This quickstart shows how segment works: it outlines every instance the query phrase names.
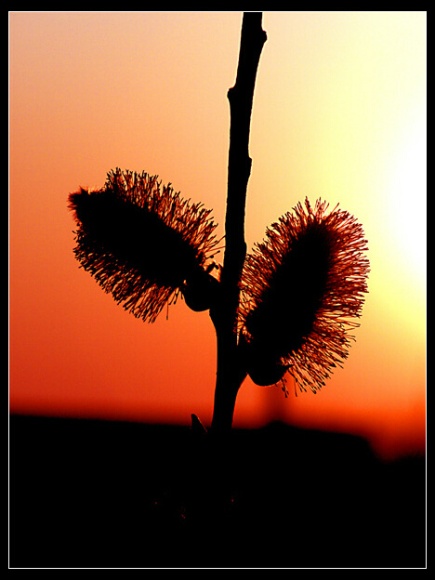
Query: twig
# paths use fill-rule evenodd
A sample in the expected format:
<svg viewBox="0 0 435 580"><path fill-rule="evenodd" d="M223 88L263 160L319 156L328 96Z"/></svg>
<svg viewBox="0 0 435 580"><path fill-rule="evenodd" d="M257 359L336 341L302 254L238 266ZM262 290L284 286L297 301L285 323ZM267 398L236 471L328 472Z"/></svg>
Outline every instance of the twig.
<svg viewBox="0 0 435 580"><path fill-rule="evenodd" d="M244 234L244 228L246 193L252 161L249 155L249 139L251 115L256 74L262 49L267 37L261 26L262 12L244 13L243 18L238 66L235 86L228 91L230 110L230 135L226 217L225 225L226 243L221 280L219 299L209 312L215 327L217 336L217 374L213 417L211 428L212 432L226 433L231 430L235 403L238 391L247 373L238 355L237 346L237 313L239 301L239 284L246 253L246 244Z"/></svg>

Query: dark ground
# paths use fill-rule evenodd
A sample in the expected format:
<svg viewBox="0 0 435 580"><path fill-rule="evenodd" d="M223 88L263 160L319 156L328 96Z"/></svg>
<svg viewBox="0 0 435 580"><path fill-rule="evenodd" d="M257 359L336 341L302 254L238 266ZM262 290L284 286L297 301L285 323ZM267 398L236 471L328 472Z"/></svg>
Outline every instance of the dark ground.
<svg viewBox="0 0 435 580"><path fill-rule="evenodd" d="M199 568L314 568L318 567L357 568L424 568L426 564L425 460L421 457L410 457L391 463L382 463L374 457L365 441L357 437L297 429L277 423L258 430L233 432L227 480L215 468L221 455L193 436L190 428L143 424L10 416L10 567Z"/></svg>

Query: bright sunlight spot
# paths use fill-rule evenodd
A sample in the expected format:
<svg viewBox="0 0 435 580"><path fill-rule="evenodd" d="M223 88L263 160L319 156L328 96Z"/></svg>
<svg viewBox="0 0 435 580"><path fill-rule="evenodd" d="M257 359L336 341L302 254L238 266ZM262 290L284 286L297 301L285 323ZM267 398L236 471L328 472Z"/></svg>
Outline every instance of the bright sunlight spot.
<svg viewBox="0 0 435 580"><path fill-rule="evenodd" d="M425 118L423 114L408 125L405 135L405 139L401 142L393 159L389 174L389 211L391 216L390 233L397 252L402 258L402 265L406 270L408 274L414 277L418 285L425 284L426 260L426 127Z"/></svg>

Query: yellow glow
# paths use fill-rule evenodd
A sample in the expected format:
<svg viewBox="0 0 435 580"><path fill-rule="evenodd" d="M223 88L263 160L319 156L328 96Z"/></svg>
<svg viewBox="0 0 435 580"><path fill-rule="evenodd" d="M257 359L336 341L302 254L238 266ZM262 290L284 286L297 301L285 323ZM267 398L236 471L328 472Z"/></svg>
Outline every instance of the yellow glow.
<svg viewBox="0 0 435 580"><path fill-rule="evenodd" d="M389 186L386 192L391 219L389 227L391 238L397 253L401 256L402 266L406 275L411 276L420 285L425 284L426 264L426 125L423 113L406 127L402 141L398 143L397 151L392 156L391 166L387 170L389 181Z"/></svg>

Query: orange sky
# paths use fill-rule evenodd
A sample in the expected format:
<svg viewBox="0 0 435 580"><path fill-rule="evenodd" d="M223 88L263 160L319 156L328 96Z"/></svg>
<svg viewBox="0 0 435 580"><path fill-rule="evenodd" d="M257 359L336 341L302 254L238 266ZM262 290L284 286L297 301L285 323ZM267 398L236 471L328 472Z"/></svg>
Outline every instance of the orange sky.
<svg viewBox="0 0 435 580"><path fill-rule="evenodd" d="M73 255L75 225L67 207L67 195L82 186L101 187L109 170L116 167L157 174L183 195L212 209L222 235L226 195L229 113L226 92L235 82L242 14L238 12L9 12L10 80L10 410L21 412L189 423L192 411L208 426L212 413L216 358L214 330L207 313L193 313L180 301L150 326L128 314L79 267ZM337 370L320 394L302 394L285 399L279 389L257 387L247 380L240 390L235 411L235 426L258 426L276 417L300 426L336 429L366 435L383 456L423 450L425 439L426 344L426 12L265 12L262 23L268 37L261 56L254 99L250 145L253 167L248 189L246 232L248 247L263 239L266 227L304 198L323 198L354 214L365 227L372 270L360 328L343 369Z"/></svg>

